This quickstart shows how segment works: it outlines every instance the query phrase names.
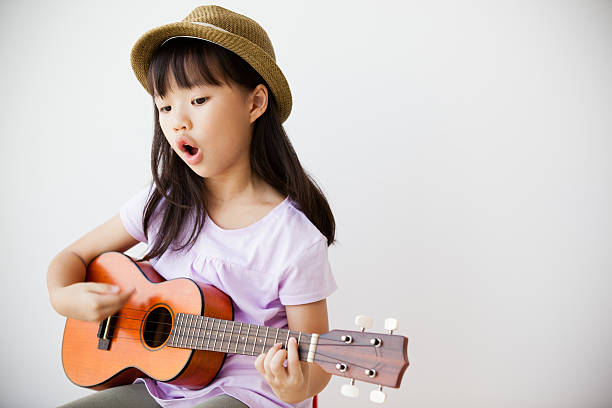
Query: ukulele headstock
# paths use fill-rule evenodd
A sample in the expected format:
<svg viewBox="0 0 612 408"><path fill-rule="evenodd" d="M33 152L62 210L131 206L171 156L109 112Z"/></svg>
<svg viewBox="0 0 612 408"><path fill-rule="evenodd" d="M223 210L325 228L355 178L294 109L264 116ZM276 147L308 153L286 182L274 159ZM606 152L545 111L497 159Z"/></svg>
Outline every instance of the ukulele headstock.
<svg viewBox="0 0 612 408"><path fill-rule="evenodd" d="M392 334L397 327L397 321L393 319L386 319L385 324L388 334L369 332L364 330L372 326L372 319L365 316L357 316L355 320L356 324L361 327L361 331L335 330L320 335L316 351L315 362L329 374L351 378L350 384L343 385L341 392L346 396L353 397L358 396L358 389L354 384L356 380L362 381L379 385L378 390L371 391L370 398L373 402L384 402L386 397L382 390L382 385L398 389L404 373L409 364L407 354L408 337Z"/></svg>

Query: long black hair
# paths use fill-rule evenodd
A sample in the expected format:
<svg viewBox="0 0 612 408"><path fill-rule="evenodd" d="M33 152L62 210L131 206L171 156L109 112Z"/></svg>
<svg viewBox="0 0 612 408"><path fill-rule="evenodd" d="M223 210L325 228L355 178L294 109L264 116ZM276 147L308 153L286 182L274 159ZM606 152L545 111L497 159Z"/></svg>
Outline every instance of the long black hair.
<svg viewBox="0 0 612 408"><path fill-rule="evenodd" d="M255 120L250 149L250 163L252 171L285 196L289 196L304 214L327 239L328 246L335 242L335 220L327 200L318 185L303 168L279 119L277 103L267 83L256 70L236 54L212 42L192 38L178 37L168 41L158 48L153 55L148 69L147 82L151 95L158 95L163 98L169 90L170 83L168 75L171 71L178 86L187 89L200 85L220 86L224 83L236 85L241 89L251 91L259 84L263 84L268 88L268 108ZM147 238L153 215L160 211L161 221L156 237L142 260L148 260L159 256L168 250L179 251L193 246L204 224L206 216L206 190L203 178L190 169L174 151L165 138L159 123L159 113L154 102L154 130L151 153L151 168L154 186L145 206L143 214L143 229ZM189 217L193 217L193 227L187 237L182 228ZM164 206L160 206L162 198L165 198ZM184 242L176 244L179 237Z"/></svg>

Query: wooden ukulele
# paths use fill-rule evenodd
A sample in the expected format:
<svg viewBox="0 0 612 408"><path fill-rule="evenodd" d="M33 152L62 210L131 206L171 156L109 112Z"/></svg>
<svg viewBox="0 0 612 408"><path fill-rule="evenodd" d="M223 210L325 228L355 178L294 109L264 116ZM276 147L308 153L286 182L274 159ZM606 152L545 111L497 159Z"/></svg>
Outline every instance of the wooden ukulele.
<svg viewBox="0 0 612 408"><path fill-rule="evenodd" d="M356 321L363 326L361 331L333 330L324 334L312 334L233 321L233 306L230 297L215 287L185 278L166 280L155 271L149 262L136 262L121 252L107 252L96 257L87 267L86 281L114 284L124 289L135 287L136 291L120 311L99 323L93 323L67 318L62 345L62 364L67 377L76 385L98 390L133 382L138 377L148 376L153 379L194 389L202 388L211 382L219 372L227 353L256 356L269 349L277 342L287 343L290 336L297 339L300 360L317 364L330 374L350 378L352 383L343 385L342 392L348 396L356 396L358 391L354 384L355 379L380 385L371 394L371 400L382 403L386 399L381 386L397 388L408 365L406 337L392 334L364 333L365 328L371 325L371 319L359 315ZM387 319L386 328L391 333L398 326L394 319Z"/></svg>

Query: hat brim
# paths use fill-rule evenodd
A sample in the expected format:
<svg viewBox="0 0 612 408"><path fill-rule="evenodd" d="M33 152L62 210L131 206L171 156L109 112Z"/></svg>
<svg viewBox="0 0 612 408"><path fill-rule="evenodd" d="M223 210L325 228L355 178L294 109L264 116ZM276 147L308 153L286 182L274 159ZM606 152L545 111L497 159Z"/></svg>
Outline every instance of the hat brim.
<svg viewBox="0 0 612 408"><path fill-rule="evenodd" d="M132 68L138 80L148 93L147 74L151 57L156 49L167 39L177 36L191 36L206 40L221 46L237 54L253 67L266 81L278 104L280 121L284 122L288 117L292 108L292 97L288 83L284 75L272 57L257 45L247 39L228 32L210 27L182 21L158 26L146 32L138 38L131 51L131 62Z"/></svg>

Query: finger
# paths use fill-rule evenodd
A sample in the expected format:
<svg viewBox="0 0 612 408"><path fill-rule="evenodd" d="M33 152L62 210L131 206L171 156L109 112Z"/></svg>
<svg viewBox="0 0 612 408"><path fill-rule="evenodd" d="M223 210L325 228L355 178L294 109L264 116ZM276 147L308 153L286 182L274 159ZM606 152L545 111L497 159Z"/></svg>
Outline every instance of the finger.
<svg viewBox="0 0 612 408"><path fill-rule="evenodd" d="M121 293L117 294L99 294L97 293L94 295L96 299L95 300L99 308L108 308L116 310L123 306L135 292L135 288L125 291Z"/></svg>
<svg viewBox="0 0 612 408"><path fill-rule="evenodd" d="M136 288L132 288L130 289L121 291L118 296L119 296L120 303L123 304L128 301L131 296L136 292Z"/></svg>
<svg viewBox="0 0 612 408"><path fill-rule="evenodd" d="M287 359L288 361L287 366L289 377L293 378L298 379L303 376L300 363L299 362L299 358L297 346L297 340L292 336L289 340L288 349L288 354Z"/></svg>
<svg viewBox="0 0 612 408"><path fill-rule="evenodd" d="M285 360L287 355L287 351L283 349L279 349L272 358L270 363L270 367L274 376L278 379L287 379L287 372L283 364Z"/></svg>
<svg viewBox="0 0 612 408"><path fill-rule="evenodd" d="M265 353L261 353L256 359L254 363L255 367L257 370L262 376L265 375L264 363Z"/></svg>
<svg viewBox="0 0 612 408"><path fill-rule="evenodd" d="M89 290L93 292L100 293L119 293L120 289L120 287L116 285L103 283L93 282L87 282L86 285L88 289Z"/></svg>
<svg viewBox="0 0 612 408"><path fill-rule="evenodd" d="M120 311L122 307L126 304L129 299L135 292L135 288L125 292L118 295L104 295L96 294L97 299L96 301L99 315L104 316L104 318L114 315Z"/></svg>
<svg viewBox="0 0 612 408"><path fill-rule="evenodd" d="M271 366L271 362L273 358L276 353L280 348L281 344L277 343L269 350L268 351L265 358L264 359L264 366L265 372L271 375L273 375Z"/></svg>

